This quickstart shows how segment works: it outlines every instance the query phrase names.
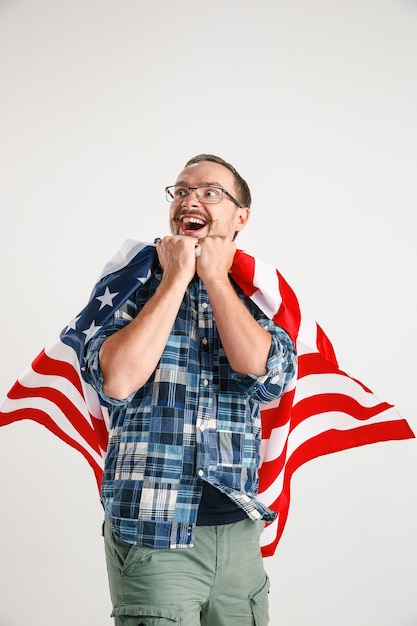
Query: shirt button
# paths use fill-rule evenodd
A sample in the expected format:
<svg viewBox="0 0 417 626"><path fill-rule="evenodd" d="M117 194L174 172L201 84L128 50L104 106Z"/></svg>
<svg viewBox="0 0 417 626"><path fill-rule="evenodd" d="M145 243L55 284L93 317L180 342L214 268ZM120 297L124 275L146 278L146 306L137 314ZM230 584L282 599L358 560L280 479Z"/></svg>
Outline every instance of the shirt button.
<svg viewBox="0 0 417 626"><path fill-rule="evenodd" d="M202 340L202 343L205 345L207 345L208 341L206 337L205 336Z"/></svg>
<svg viewBox="0 0 417 626"><path fill-rule="evenodd" d="M203 385L206 386L209 384L209 381L206 379L203 380Z"/></svg>
<svg viewBox="0 0 417 626"><path fill-rule="evenodd" d="M200 427L200 431L203 432L205 429L205 425L203 422Z"/></svg>
<svg viewBox="0 0 417 626"><path fill-rule="evenodd" d="M205 302L203 302L201 306L202 306L203 309L206 309L208 306L209 305Z"/></svg>
<svg viewBox="0 0 417 626"><path fill-rule="evenodd" d="M201 468L198 472L198 474L201 478L202 477L204 476L204 472Z"/></svg>

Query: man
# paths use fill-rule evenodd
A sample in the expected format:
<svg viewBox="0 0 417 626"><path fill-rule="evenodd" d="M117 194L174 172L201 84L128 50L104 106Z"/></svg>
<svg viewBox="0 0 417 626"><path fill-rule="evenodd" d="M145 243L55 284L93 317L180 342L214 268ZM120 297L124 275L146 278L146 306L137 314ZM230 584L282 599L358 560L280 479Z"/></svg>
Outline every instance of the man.
<svg viewBox="0 0 417 626"><path fill-rule="evenodd" d="M213 155L199 155L188 162L174 185L165 188L170 207L170 235L157 242L158 263L148 281L141 286L87 344L86 371L91 382L109 406L110 422L109 443L101 491L105 515L104 534L111 596L116 626L180 624L184 626L265 626L268 622L268 579L260 556L259 537L265 522L272 521L276 515L257 499L260 431L259 405L279 398L294 375L296 359L293 343L284 330L270 321L250 299L246 297L228 275L236 249L234 239L249 221L251 197L247 184L231 164Z"/></svg>

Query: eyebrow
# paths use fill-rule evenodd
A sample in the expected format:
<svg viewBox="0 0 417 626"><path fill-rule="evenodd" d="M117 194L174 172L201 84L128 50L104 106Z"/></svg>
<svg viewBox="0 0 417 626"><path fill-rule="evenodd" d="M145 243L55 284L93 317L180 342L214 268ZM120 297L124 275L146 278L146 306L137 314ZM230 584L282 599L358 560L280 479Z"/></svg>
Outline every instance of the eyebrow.
<svg viewBox="0 0 417 626"><path fill-rule="evenodd" d="M203 186L217 186L221 188L223 188L223 185L220 183L216 181L204 181L202 182L201 182L197 185L198 187ZM190 186L185 182L183 181L178 181L174 184L178 185L182 185L188 187Z"/></svg>

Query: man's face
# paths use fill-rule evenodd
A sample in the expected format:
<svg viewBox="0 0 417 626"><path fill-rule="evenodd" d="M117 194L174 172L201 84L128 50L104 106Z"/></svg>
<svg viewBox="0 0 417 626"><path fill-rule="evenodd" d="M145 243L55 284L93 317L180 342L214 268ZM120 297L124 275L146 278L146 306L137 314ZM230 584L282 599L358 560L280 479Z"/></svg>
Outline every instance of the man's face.
<svg viewBox="0 0 417 626"><path fill-rule="evenodd" d="M191 191L188 196L170 205L170 228L173 235L182 235L202 238L211 235L227 236L233 239L236 232L242 230L249 217L249 209L245 207L239 208L224 192L220 202L216 204L206 203L201 199L197 199L195 191ZM175 184L187 187L196 187L211 185L225 189L236 198L237 192L233 173L223 165L207 161L203 161L186 167L179 175Z"/></svg>

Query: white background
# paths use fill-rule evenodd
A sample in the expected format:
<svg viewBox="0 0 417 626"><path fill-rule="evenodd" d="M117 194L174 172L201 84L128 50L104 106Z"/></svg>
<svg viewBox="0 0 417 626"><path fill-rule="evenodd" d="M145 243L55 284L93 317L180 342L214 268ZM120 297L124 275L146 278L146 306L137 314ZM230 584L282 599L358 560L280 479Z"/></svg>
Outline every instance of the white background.
<svg viewBox="0 0 417 626"><path fill-rule="evenodd" d="M385 400L395 404L416 432L416 254L415 231L417 147L417 2L413 0L214 0L208 3L161 0L4 0L0 2L0 146L1 263L0 390L2 397L41 349L53 342L67 322L83 307L100 270L127 237L149 241L168 232L168 208L162 189L173 182L187 159L201 152L213 152L232 162L251 185L254 201L251 221L237 241L241 247L277 266L332 340L342 366ZM378 444L317 459L300 469L294 478L289 522L275 556L265 561L272 580L270 624L278 626L417 626L416 564L417 560L416 443L412 440ZM35 423L26 421L3 428L0 433L0 626L111 626L110 605L100 531L101 509L92 472L82 457Z"/></svg>

